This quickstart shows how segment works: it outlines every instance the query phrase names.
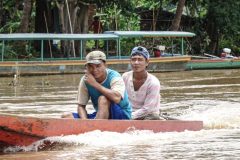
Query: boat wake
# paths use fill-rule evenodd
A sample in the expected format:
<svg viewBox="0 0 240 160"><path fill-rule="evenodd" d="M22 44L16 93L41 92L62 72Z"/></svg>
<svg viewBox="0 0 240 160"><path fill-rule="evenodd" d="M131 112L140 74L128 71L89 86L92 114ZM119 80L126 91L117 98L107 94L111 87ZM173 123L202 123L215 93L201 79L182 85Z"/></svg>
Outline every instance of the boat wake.
<svg viewBox="0 0 240 160"><path fill-rule="evenodd" d="M224 101L204 100L193 100L195 101L190 101L178 102L179 106L175 105L175 108L171 108L171 110L177 109L179 111L174 113L178 116L174 116L179 119L186 120L198 120L203 121L204 127L204 129L239 129L240 127L240 120L239 103L235 102ZM167 107L168 106L165 106L165 111Z"/></svg>
<svg viewBox="0 0 240 160"><path fill-rule="evenodd" d="M213 139L222 139L224 136L230 140L238 138L240 131L240 129L231 129L233 130L225 129L218 130L220 129L204 130L199 131L170 132L154 133L150 131L140 131L134 130L128 131L124 133L110 132L104 132L97 130L83 134L63 136L51 137L36 142L31 145L24 147L10 147L4 150L5 153L26 152L49 151L59 151L63 152L66 151L75 153L83 152L87 153L98 150L104 151L110 148L114 148L118 150L126 150L126 148L136 148L140 147L155 148L164 149L167 145L169 149L179 144L182 146L182 143L186 144L183 146L191 146L196 144L199 145L199 142L205 142L212 145Z"/></svg>
<svg viewBox="0 0 240 160"><path fill-rule="evenodd" d="M141 130L141 131L130 128L129 130L124 133L111 132L105 131L103 132L99 130L91 131L93 132L88 132L83 134L75 135L62 136L50 137L38 141L28 146L21 147L17 146L5 148L3 152L6 153L22 152L39 151L58 150L62 150L67 147L68 148L79 146L99 146L103 147L119 145L127 144L136 142L140 140L144 137L149 136L149 134L155 134L151 131L147 130Z"/></svg>

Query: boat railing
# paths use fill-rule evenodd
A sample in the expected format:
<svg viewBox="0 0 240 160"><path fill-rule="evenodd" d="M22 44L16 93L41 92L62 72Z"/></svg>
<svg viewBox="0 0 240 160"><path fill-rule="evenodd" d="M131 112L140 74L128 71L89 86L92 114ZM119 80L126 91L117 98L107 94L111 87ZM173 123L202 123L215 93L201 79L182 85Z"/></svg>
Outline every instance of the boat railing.
<svg viewBox="0 0 240 160"><path fill-rule="evenodd" d="M33 42L33 41L40 42L40 57L38 58L29 57L25 57L25 60L34 60L38 61L55 60L66 60L64 59L73 60L83 60L84 58L84 51L86 47L84 46L86 42L92 40L97 41L101 40L106 41L106 47L105 51L108 55L109 49L109 41L116 41L115 44L120 44L117 42L120 38L116 35L112 34L57 34L37 33L14 33L12 34L0 34L1 57L1 61L6 61L9 59L5 59L6 50L7 46L7 42L14 41L14 42L18 41ZM67 41L73 46L74 42L79 41L80 43L79 51L80 55L78 56L73 56L61 58L48 57L44 57L44 53L45 45L49 45L46 47L52 48L54 44L55 43L59 41ZM29 48L29 45L35 45L33 44L26 43L21 45L25 45ZM16 58L18 59L12 59L15 61L20 61L20 59ZM116 47L117 50L120 47ZM72 50L75 50L75 46L74 49ZM49 43L44 43L47 42Z"/></svg>
<svg viewBox="0 0 240 160"><path fill-rule="evenodd" d="M120 57L122 54L122 49L121 49L123 45L121 43L123 39L135 38L142 39L148 38L154 39L167 38L172 40L175 39L180 39L180 52L175 55L179 55L179 54L183 55L185 54L184 43L184 38L194 37L195 35L195 34L190 32L174 31L106 31L105 34L114 34L118 36L119 36L118 45L119 49L118 50L119 53L118 54ZM171 53L167 55L167 53L166 52L165 56L174 56L174 51L173 51L175 44L174 46L173 41L171 41L171 47L165 47L169 49L169 48L171 49ZM154 46L151 46L150 49L153 49Z"/></svg>

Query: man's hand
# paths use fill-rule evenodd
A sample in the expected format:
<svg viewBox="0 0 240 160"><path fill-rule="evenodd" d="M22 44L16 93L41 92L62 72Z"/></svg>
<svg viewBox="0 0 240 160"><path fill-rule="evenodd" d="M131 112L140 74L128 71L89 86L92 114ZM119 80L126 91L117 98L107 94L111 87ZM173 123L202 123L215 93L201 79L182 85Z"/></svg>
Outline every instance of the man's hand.
<svg viewBox="0 0 240 160"><path fill-rule="evenodd" d="M98 84L98 83L91 73L89 73L86 69L85 71L85 76L84 81L90 85L94 87Z"/></svg>
<svg viewBox="0 0 240 160"><path fill-rule="evenodd" d="M106 97L111 101L117 104L119 103L122 97L120 93L111 89L112 88L107 88L101 85L95 78L88 70L85 70L84 80L85 82L86 83L92 86L93 87Z"/></svg>

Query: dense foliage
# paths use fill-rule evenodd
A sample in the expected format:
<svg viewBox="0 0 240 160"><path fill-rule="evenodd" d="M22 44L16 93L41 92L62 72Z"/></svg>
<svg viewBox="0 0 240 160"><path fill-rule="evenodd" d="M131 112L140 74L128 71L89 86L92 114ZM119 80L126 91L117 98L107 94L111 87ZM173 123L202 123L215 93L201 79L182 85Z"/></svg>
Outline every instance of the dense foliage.
<svg viewBox="0 0 240 160"><path fill-rule="evenodd" d="M216 55L220 53L222 48L229 47L238 57L240 52L240 14L239 10L240 6L240 1L230 0L226 1L206 0L186 0L183 15L186 18L181 22L179 30L189 31L197 34L197 36L191 40L190 47L191 54L197 54L197 55L205 53L216 54ZM174 18L170 15L175 14L177 7L178 0L120 0L75 0L77 1L68 0L69 4L74 2L76 6L78 3L91 4L96 4L97 8L96 14L100 15L104 26L104 30L138 30L142 29L142 13L148 11L152 14L149 18L152 18L150 30L169 30L170 26L165 22L166 20L170 21ZM24 4L30 1L33 2L31 12L29 19L29 32L35 32L36 24L40 24L42 23L37 23L35 17L37 13L36 8L39 0L34 1L28 0L4 0L0 2L0 33L11 33L18 32L23 15ZM64 4L66 0L42 0L41 3L45 1L49 6L48 7L53 9L55 4ZM164 20L160 18L164 12L168 12L170 16L165 17ZM125 48L131 42L126 42ZM163 25L159 25L160 21ZM45 26L41 27L45 29Z"/></svg>
<svg viewBox="0 0 240 160"><path fill-rule="evenodd" d="M209 0L208 12L207 19L208 17L208 23L211 24L219 37L219 47L221 48L228 47L233 49L233 50L236 54L240 52L240 45L239 47L240 41L240 18L239 20L240 14L239 10L240 8L240 1L236 1L232 0L224 1L219 2L214 0ZM213 21L209 21L210 19Z"/></svg>

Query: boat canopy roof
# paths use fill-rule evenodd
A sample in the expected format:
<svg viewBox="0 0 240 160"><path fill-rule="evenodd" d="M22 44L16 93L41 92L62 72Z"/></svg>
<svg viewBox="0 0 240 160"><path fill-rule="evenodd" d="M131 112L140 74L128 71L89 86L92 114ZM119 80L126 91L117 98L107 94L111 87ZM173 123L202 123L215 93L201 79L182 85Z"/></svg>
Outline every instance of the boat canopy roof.
<svg viewBox="0 0 240 160"><path fill-rule="evenodd" d="M191 37L195 36L195 34L190 32L174 31L107 31L101 34L78 34L72 33L74 34L68 33L23 33L1 34L0 35L1 51L0 53L2 61L4 61L5 47L5 41L10 41L25 40L29 41L34 40L40 40L41 42L41 60L44 61L44 49L45 45L42 41L49 40L67 40L72 41L76 40L80 41L80 58L83 59L86 46L82 43L85 41L92 40L113 40L117 42L112 45L116 45L116 55L120 60L121 58L121 39L124 38L135 38L133 37L140 38L150 38L154 37L159 38L163 37L172 38L181 38L181 54L184 55L184 37ZM109 50L109 44L107 41L106 46L106 52L108 56ZM123 51L126 52L130 52L128 51Z"/></svg>
<svg viewBox="0 0 240 160"><path fill-rule="evenodd" d="M0 40L47 40L51 39L68 40L98 40L103 39L101 40L106 40L113 39L111 40L116 40L120 37L118 35L110 34L57 34L39 33L15 33L11 34L0 34Z"/></svg>
<svg viewBox="0 0 240 160"><path fill-rule="evenodd" d="M114 34L119 36L120 37L191 37L195 36L195 34L190 32L174 31L107 31L103 33L110 34Z"/></svg>
<svg viewBox="0 0 240 160"><path fill-rule="evenodd" d="M0 40L48 40L52 39L67 40L116 40L120 38L127 37L191 37L195 36L195 34L190 32L170 31L107 31L102 34L68 34L40 33L20 33L4 34L0 34Z"/></svg>

